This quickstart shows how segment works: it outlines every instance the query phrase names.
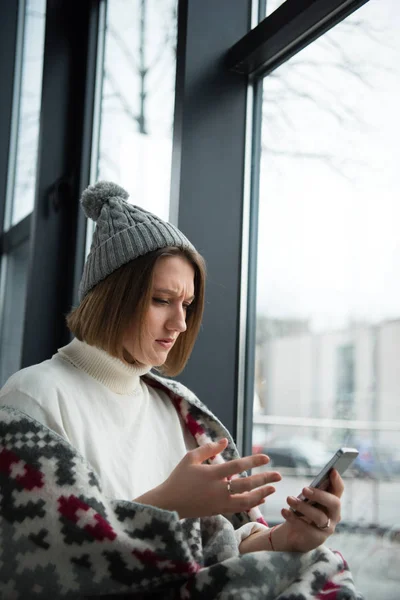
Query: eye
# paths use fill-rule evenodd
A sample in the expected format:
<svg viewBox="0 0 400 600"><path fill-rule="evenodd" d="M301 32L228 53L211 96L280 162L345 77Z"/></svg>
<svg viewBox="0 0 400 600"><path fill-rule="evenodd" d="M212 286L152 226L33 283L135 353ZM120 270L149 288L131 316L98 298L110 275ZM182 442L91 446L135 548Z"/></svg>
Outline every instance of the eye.
<svg viewBox="0 0 400 600"><path fill-rule="evenodd" d="M158 304L164 305L168 305L169 303L169 301L164 299L158 298L153 297L152 301Z"/></svg>

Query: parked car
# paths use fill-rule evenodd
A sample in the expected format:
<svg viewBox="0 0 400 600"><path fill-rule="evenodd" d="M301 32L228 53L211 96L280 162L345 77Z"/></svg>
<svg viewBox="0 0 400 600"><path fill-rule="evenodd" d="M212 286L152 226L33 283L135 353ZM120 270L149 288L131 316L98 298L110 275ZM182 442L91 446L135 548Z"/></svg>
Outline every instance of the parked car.
<svg viewBox="0 0 400 600"><path fill-rule="evenodd" d="M354 464L354 468L356 476L364 478L385 480L389 480L393 477L399 474L399 459L394 450L384 446L377 444L372 440L361 440L356 446L360 452Z"/></svg>
<svg viewBox="0 0 400 600"><path fill-rule="evenodd" d="M326 463L332 458L333 454L323 443L312 438L295 436L293 437L288 436L276 439L268 445L262 448L262 452L266 454L270 457L269 467L280 469L285 468L292 470L295 475L316 475Z"/></svg>

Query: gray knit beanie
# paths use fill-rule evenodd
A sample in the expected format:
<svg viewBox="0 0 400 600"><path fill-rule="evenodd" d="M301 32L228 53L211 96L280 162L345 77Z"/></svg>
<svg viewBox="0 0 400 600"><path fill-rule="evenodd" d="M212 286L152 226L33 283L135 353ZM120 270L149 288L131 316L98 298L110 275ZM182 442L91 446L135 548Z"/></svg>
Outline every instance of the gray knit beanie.
<svg viewBox="0 0 400 600"><path fill-rule="evenodd" d="M142 209L126 202L129 195L122 187L111 182L101 181L83 191L81 202L86 216L96 222L90 252L85 264L83 275L80 283L79 294L80 300L98 283L121 266L138 257L155 250L170 246L194 250L193 246L185 236L173 225Z"/></svg>

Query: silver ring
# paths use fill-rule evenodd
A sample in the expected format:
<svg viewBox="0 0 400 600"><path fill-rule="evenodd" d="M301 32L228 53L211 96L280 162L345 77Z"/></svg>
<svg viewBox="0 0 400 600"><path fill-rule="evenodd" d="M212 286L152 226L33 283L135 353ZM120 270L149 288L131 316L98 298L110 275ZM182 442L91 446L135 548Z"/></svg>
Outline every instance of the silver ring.
<svg viewBox="0 0 400 600"><path fill-rule="evenodd" d="M329 528L331 523L331 521L329 517L327 523L323 526L317 526L320 530L324 530Z"/></svg>
<svg viewBox="0 0 400 600"><path fill-rule="evenodd" d="M231 482L230 478L227 482L227 489L229 494L234 494L234 493L231 487Z"/></svg>

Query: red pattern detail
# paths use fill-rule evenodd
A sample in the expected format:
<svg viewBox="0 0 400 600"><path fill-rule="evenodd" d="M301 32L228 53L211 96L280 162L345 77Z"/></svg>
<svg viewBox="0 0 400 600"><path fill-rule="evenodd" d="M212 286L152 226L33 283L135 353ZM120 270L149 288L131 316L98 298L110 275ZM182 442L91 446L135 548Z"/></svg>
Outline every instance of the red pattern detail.
<svg viewBox="0 0 400 600"><path fill-rule="evenodd" d="M332 550L333 553L337 555L342 559L344 568L339 572L341 573L345 571L345 570L349 570L348 564L344 557L343 556L340 551L336 550Z"/></svg>
<svg viewBox="0 0 400 600"><path fill-rule="evenodd" d="M166 393L174 404L177 411L185 420L188 428L190 432L194 437L197 435L205 435L205 429L188 413L185 418L181 411L182 398L167 388L159 382L148 378L146 378L146 383L152 387L159 389Z"/></svg>
<svg viewBox="0 0 400 600"><path fill-rule="evenodd" d="M70 495L68 498L64 496L59 497L58 501L59 503L59 512L70 521L77 523L79 519L77 512L78 510L82 510L86 511L91 510L92 507L82 501L74 495ZM82 528L98 541L102 541L105 539L113 540L118 536L107 521L97 512L93 517L97 522L95 526L87 524Z"/></svg>
<svg viewBox="0 0 400 600"><path fill-rule="evenodd" d="M144 379L148 385L156 389L160 389L166 393L173 403L178 413L186 420L186 424L191 434L196 438L197 435L206 435L204 428L199 424L189 412L187 414L185 418L182 413L182 409L181 407L183 399L179 396L167 388L159 382L149 378L145 377ZM261 516L256 519L256 521L268 527L267 521ZM251 512L247 509L246 513L248 514ZM211 462L214 458L216 457L211 457Z"/></svg>
<svg viewBox="0 0 400 600"><path fill-rule="evenodd" d="M179 574L193 573L197 573L201 567L195 561L189 562L175 561L171 560L166 557L161 557L150 550L146 550L142 551L138 550L133 550L131 554L140 561L151 565L151 566L159 568L159 563L165 563L162 568L171 572Z"/></svg>
<svg viewBox="0 0 400 600"><path fill-rule="evenodd" d="M11 451L3 448L0 453L0 471L7 474L9 476L11 475L12 465L20 463L24 466L25 472L23 475L18 475L13 479L16 481L25 489L30 491L34 489L43 487L44 483L44 475L39 471L30 465L25 463L18 455Z"/></svg>
<svg viewBox="0 0 400 600"><path fill-rule="evenodd" d="M322 590L317 594L317 600L337 600L337 593L341 591L341 586L337 584L330 580L328 580L325 584ZM343 572L345 570L341 570L339 574Z"/></svg>
<svg viewBox="0 0 400 600"><path fill-rule="evenodd" d="M190 432L193 436L200 435L204 435L205 431L197 421L188 413L186 417L186 421L188 428Z"/></svg>

